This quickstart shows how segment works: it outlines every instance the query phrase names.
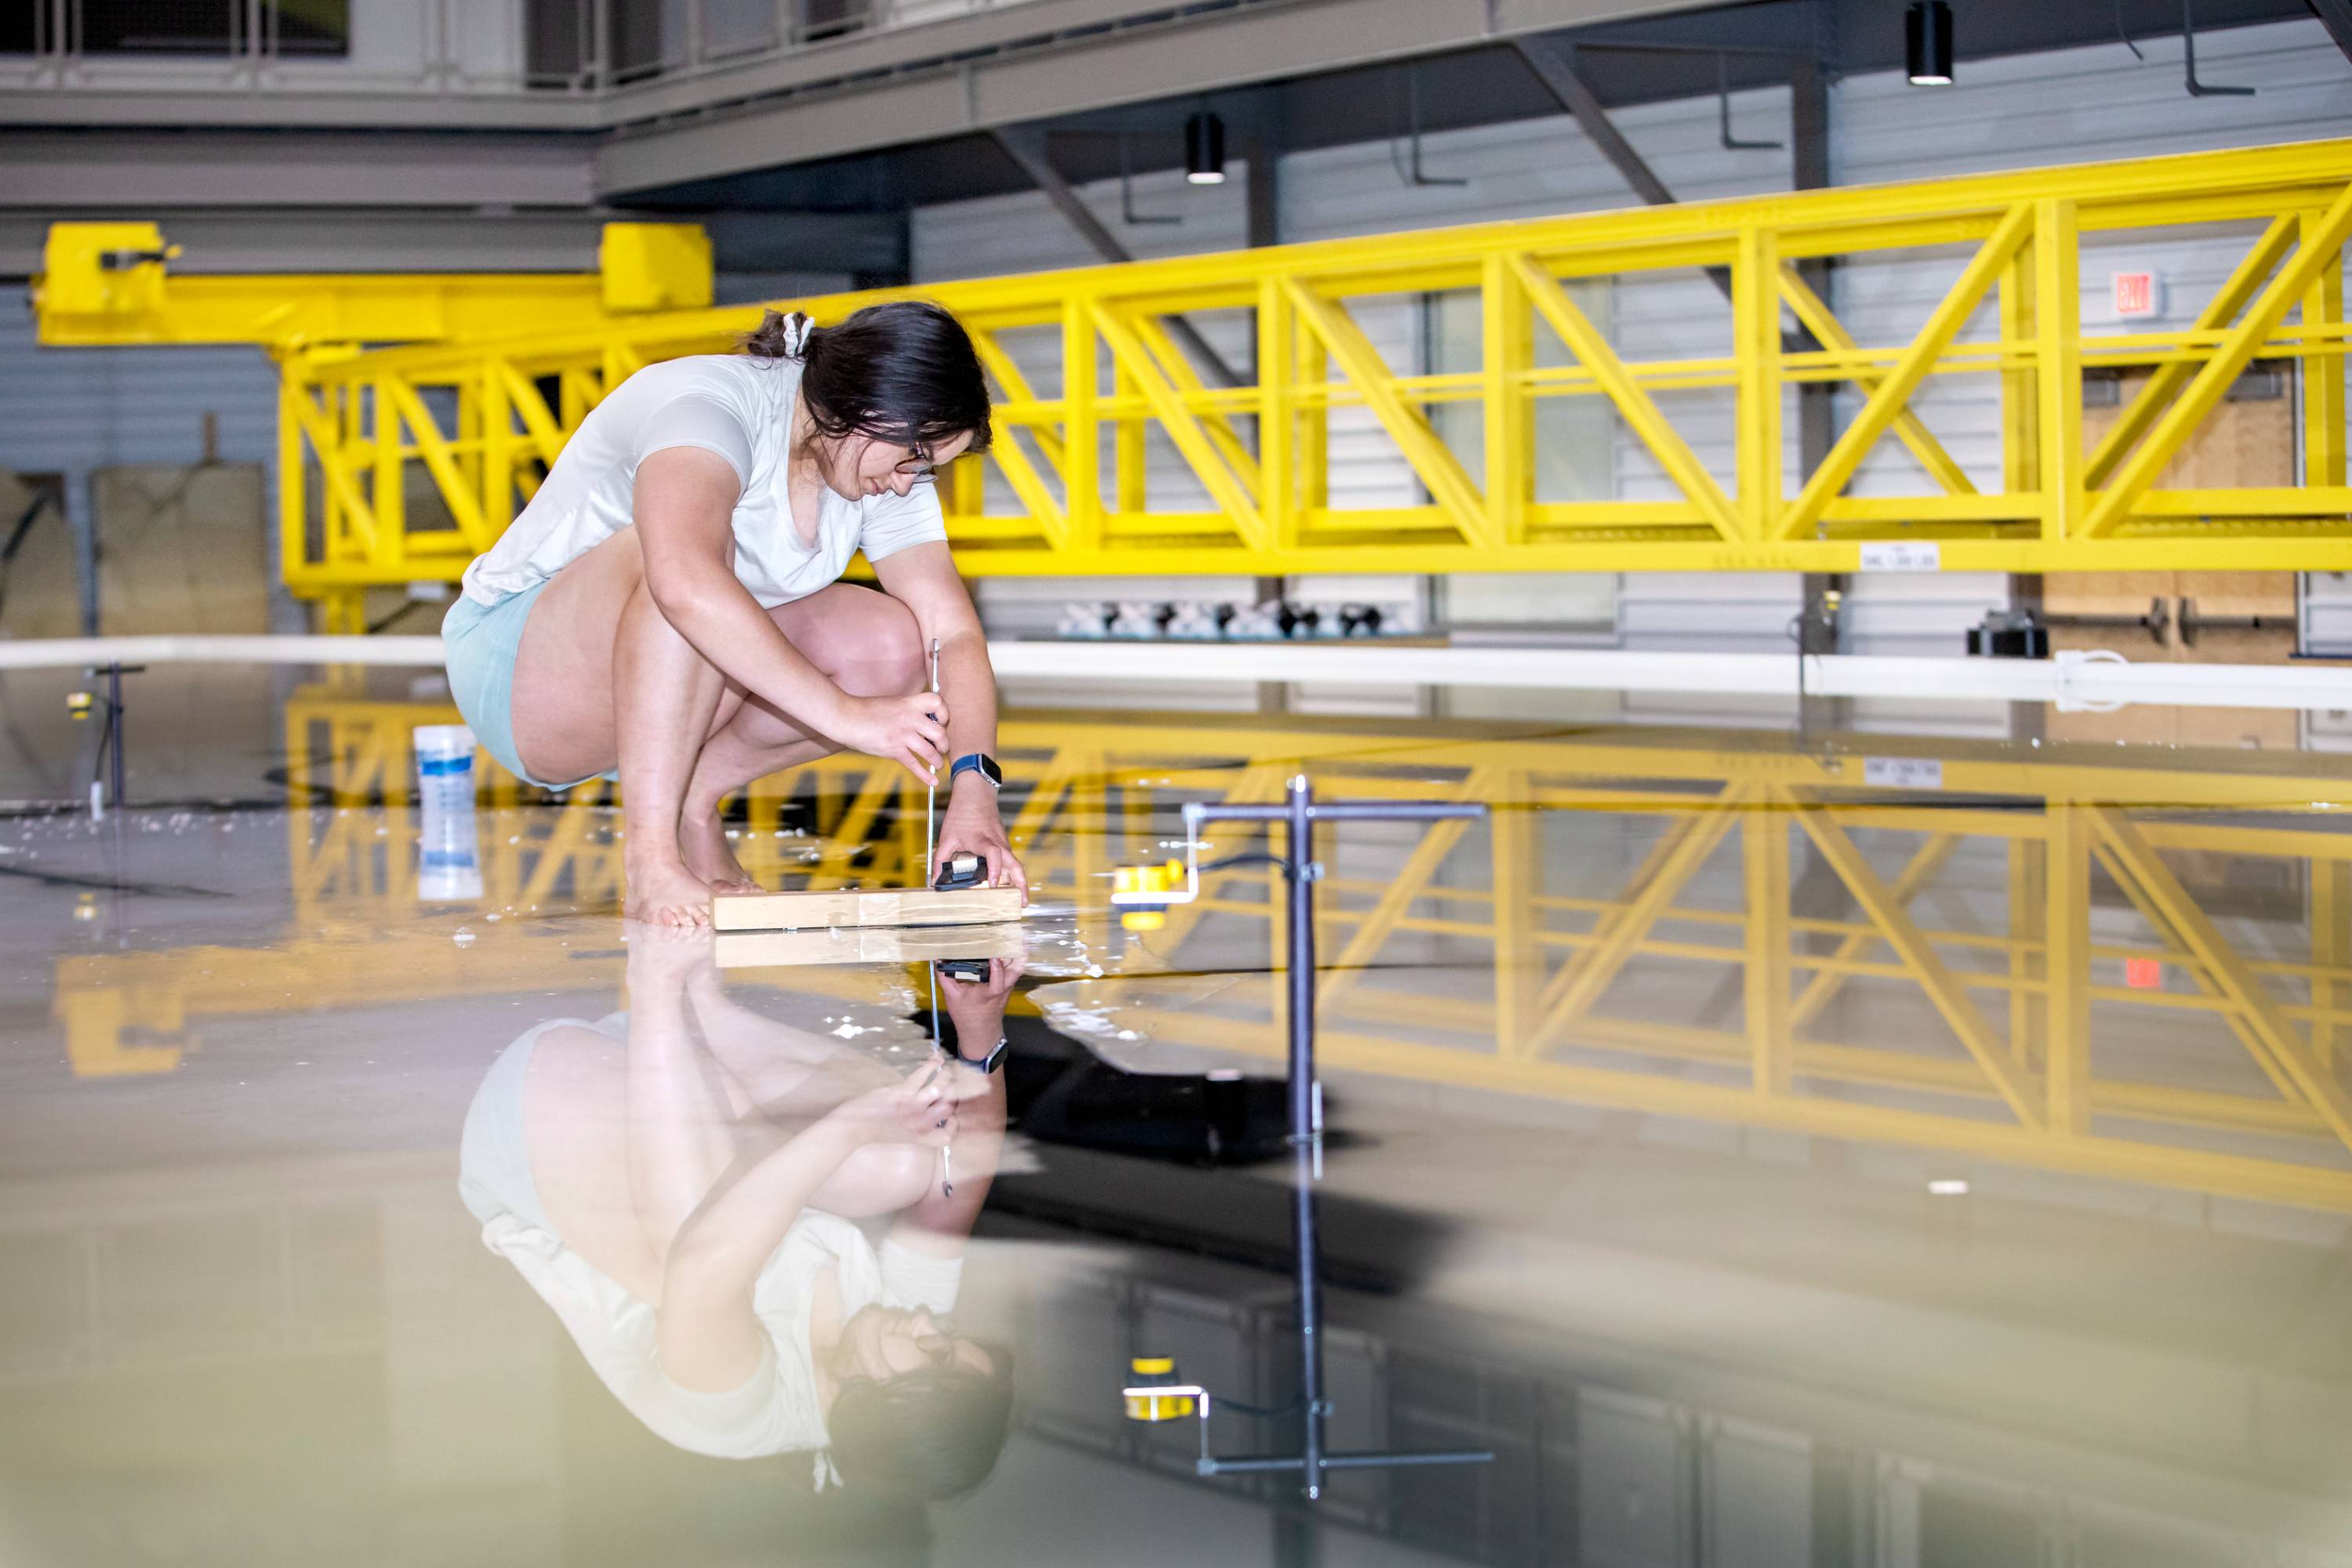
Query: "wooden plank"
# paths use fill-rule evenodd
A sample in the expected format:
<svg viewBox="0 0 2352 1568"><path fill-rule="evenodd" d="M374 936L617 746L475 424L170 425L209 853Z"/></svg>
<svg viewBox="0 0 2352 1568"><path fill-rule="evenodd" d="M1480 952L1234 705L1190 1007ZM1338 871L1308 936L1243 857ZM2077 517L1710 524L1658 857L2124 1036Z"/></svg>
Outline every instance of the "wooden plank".
<svg viewBox="0 0 2352 1568"><path fill-rule="evenodd" d="M837 927L879 927L979 924L1020 920L1024 905L1018 889L984 888L945 891L919 889L903 889L839 890L719 895L713 899L713 924L718 931L759 931Z"/></svg>
<svg viewBox="0 0 2352 1568"><path fill-rule="evenodd" d="M715 938L715 961L719 969L817 966L833 964L925 963L936 960L1018 958L1024 952L1022 928L1009 921L975 926L863 927L838 926L820 929L723 932Z"/></svg>

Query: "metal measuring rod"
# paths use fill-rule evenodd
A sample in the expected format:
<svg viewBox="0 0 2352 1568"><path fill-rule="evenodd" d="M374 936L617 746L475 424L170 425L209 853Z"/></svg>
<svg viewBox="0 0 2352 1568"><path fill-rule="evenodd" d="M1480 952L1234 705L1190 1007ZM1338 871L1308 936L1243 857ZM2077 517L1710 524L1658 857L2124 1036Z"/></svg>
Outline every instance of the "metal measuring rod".
<svg viewBox="0 0 2352 1568"><path fill-rule="evenodd" d="M1213 1455L1207 1427L1214 1398L1204 1385L1177 1383L1172 1359L1134 1363L1137 1377L1120 1390L1130 1420L1160 1420L1189 1414L1200 1422L1196 1472L1203 1477L1272 1471L1298 1471L1305 1500L1318 1500L1330 1470L1489 1463L1495 1455L1486 1449L1330 1451L1326 1437L1330 1405L1326 1395L1316 1186L1321 1175L1322 1095L1315 1067L1316 967L1313 924L1313 885L1324 872L1312 857L1312 828L1321 821L1435 821L1484 817L1484 804L1427 801L1317 801L1304 774L1290 780L1285 803L1277 805L1187 804L1183 808L1186 861L1119 870L1114 882L1113 905L1148 919L1200 896L1200 829L1214 821L1284 823L1288 830L1281 854L1247 854L1212 863L1208 869L1249 861L1280 863L1288 885L1288 1114L1294 1164L1295 1273L1301 1358L1302 1441L1297 1453Z"/></svg>

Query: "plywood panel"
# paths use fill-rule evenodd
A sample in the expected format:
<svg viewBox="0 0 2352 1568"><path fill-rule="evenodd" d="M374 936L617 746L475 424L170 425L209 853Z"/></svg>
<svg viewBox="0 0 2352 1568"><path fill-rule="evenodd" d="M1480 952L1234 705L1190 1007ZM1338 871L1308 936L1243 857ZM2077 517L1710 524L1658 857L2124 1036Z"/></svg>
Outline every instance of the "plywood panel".
<svg viewBox="0 0 2352 1568"><path fill-rule="evenodd" d="M2282 393L2273 396L2248 396L2221 402L2209 415L2178 455L2159 474L2153 487L2159 489L2285 486L2295 483L2292 400ZM2094 447L2124 410L2146 389L2146 374L2124 375L2117 405L2084 408L2085 440Z"/></svg>
<svg viewBox="0 0 2352 1568"><path fill-rule="evenodd" d="M2053 742L2146 745L2247 750L2297 750L2301 745L2297 712L2284 710L2182 708L2136 703L2113 712L2051 712L2047 718L2046 738Z"/></svg>
<svg viewBox="0 0 2352 1568"><path fill-rule="evenodd" d="M61 507L51 502L36 515L11 556L0 568L0 638L72 637L82 632L72 532ZM12 533L31 500L32 491L9 475L0 475L0 544Z"/></svg>
<svg viewBox="0 0 2352 1568"><path fill-rule="evenodd" d="M2297 609L2294 574L2285 572L2181 572L2174 574L2179 595L2194 599L2201 615L2239 617L2256 616L2293 618Z"/></svg>
<svg viewBox="0 0 2352 1568"><path fill-rule="evenodd" d="M2154 598L2164 601L2169 622L2161 647L2136 629L2053 627L2053 649L2111 648L2137 661L2281 663L2294 653L2295 580L2291 573L2053 573L2043 581L2043 609L2049 615L2141 616ZM2293 400L2280 396L2248 396L2221 404L2156 482L2158 488L2284 487L2295 483ZM2093 447L2147 384L2145 372L2124 375L2117 405L2085 406L2086 447ZM2258 628L2207 628L2190 644L2179 635L2179 605L2190 599L2202 618L2277 620L2279 626Z"/></svg>
<svg viewBox="0 0 2352 1568"><path fill-rule="evenodd" d="M2245 750L2297 750L2300 745L2299 714L2293 710L2274 710L2179 709L2179 745L2229 748Z"/></svg>
<svg viewBox="0 0 2352 1568"><path fill-rule="evenodd" d="M2047 716L2045 736L2053 743L2072 743L2172 746L2180 743L2179 710L2167 707L2133 704L2111 712L2051 710Z"/></svg>
<svg viewBox="0 0 2352 1568"><path fill-rule="evenodd" d="M724 931L715 938L715 960L719 968L793 967L852 963L908 963L950 959L1015 959L1024 953L1023 933L1016 922L1005 921L980 926L837 927L824 929Z"/></svg>
<svg viewBox="0 0 2352 1568"><path fill-rule="evenodd" d="M720 931L802 930L832 927L875 927L980 924L1020 920L1024 903L1019 889L983 888L947 891L920 889L719 895L713 900L714 926Z"/></svg>
<svg viewBox="0 0 2352 1568"><path fill-rule="evenodd" d="M257 464L121 467L100 469L93 479L99 533L100 633L107 635L172 633L256 634L268 631L264 470Z"/></svg>

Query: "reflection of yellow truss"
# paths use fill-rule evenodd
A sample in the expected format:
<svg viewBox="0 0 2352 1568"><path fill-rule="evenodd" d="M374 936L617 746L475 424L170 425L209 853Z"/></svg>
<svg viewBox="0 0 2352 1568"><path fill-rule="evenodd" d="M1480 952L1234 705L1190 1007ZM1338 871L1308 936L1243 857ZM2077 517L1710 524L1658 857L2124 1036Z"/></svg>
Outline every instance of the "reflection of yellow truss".
<svg viewBox="0 0 2352 1568"><path fill-rule="evenodd" d="M1394 234L926 287L971 326L999 399L991 455L958 463L941 483L951 537L967 574L1706 570L1853 572L1867 541L1938 541L1944 570L2342 569L2352 565L2352 488L2347 488L2342 251L2352 226L2352 142L2333 141ZM304 323L301 344L281 344L280 521L287 582L349 630L362 586L454 577L507 526L576 426L614 385L649 362L728 349L757 309L616 312L609 253L602 314L561 315L547 287L509 279L529 308L467 314L414 279L394 279L371 333L307 307L314 295L353 311L384 293L356 279L168 279L158 262L108 273L94 258L43 282L44 342L173 341L254 332L257 300ZM2078 318L2084 237L2162 228L2244 245L2242 259L2187 328L2085 334ZM2270 488L2162 488L2158 481L2255 359L2294 362L2301 383L2301 483ZM1568 500L1538 493L1538 408L1557 398L1598 398L1664 479L1664 499ZM1624 292L1719 267L1733 281L1717 351L1685 358L1626 357L1607 321L1588 315L1569 287L1611 279ZM1796 272L1802 260L1946 257L1953 281L1906 341L1862 344ZM1367 313L1433 293L1475 300L1482 330L1475 369L1400 374L1366 331ZM1916 402L1933 377L1995 377L2003 449L1998 489L1980 488L1924 422ZM1334 506L1328 485L1333 409L1359 413L1416 478L1426 502L1372 510ZM1811 472L1784 473L1784 408L1791 387L1850 385L1857 413ZM1245 335L1255 376L1234 387L1208 385L1167 326L1178 314ZM2087 450L2081 415L2085 370L2147 369L2147 384ZM1919 471L1908 493L1848 493L1864 461L1892 437ZM635 305L680 299L662 262L689 237L637 225L649 260ZM1194 499L1148 494L1153 433L1180 458ZM139 310L59 311L73 279L100 301L145 287ZM802 301L822 321L890 295L877 291ZM1475 436L1451 439L1432 411L1452 405ZM985 467L992 466L1011 509L988 511ZM1538 342L1557 339L1570 363L1542 364ZM1730 441L1720 472L1698 455ZM495 300L500 279L467 280Z"/></svg>
<svg viewBox="0 0 2352 1568"><path fill-rule="evenodd" d="M1933 758L1937 786L1874 787L1868 758L1663 731L1523 740L1495 725L1386 730L1370 721L1137 721L1009 716L1002 730L1013 832L1042 900L1075 900L1086 946L1106 955L1129 942L1106 901L1112 866L1161 858L1177 802L1270 799L1301 765L1334 794L1480 799L1495 809L1490 826L1442 824L1369 875L1359 844L1326 846L1324 1043L1332 1068L1951 1151L2352 1211L2352 1100L2343 1086L2352 1032L2352 837L2296 817L2330 791L2324 773L2261 758L2149 768L1960 742L1899 742L1907 758ZM289 704L289 749L318 807L292 817L296 930L353 932L262 951L90 957L61 963L58 1001L78 1071L168 1068L177 1057L122 1058L124 1023L168 1032L199 1013L366 1001L383 989L467 994L535 985L530 943L494 942L458 963L446 937L357 935L413 931L416 901L405 808L409 728L450 717L432 706L341 699L319 689ZM744 859L770 882L901 884L920 858L922 800L899 769L842 756L770 782L750 798ZM611 903L620 874L602 788L559 808L503 812L514 783L494 777L483 840L487 908ZM1255 867L1213 873L1148 945L1214 968L1280 963L1277 874ZM1127 1019L1154 1038L1280 1057L1279 988L1244 977L1213 1010L1153 1009L1146 980ZM2223 863L2286 868L2298 893L2258 920L2203 910L2183 876ZM1952 871L1968 847L1998 851L2007 898L1971 906ZM1560 872L1632 837L1630 873ZM2123 983L2127 960L2155 960L2182 984L2145 990ZM789 796L815 812L819 838L777 837ZM2113 889L2094 938L2094 878Z"/></svg>

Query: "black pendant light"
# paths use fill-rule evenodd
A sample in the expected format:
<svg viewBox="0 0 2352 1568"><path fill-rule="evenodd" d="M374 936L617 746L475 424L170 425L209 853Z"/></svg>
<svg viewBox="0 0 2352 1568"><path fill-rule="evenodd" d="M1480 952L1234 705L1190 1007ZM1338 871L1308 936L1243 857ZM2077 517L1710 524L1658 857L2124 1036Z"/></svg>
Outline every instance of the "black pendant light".
<svg viewBox="0 0 2352 1568"><path fill-rule="evenodd" d="M1906 65L1908 81L1915 86L1949 86L1953 81L1953 29L1951 11L1946 0L1914 0L1906 16Z"/></svg>
<svg viewBox="0 0 2352 1568"><path fill-rule="evenodd" d="M1224 130L1220 115L1206 110L1190 115L1185 127L1186 178L1192 184L1216 184L1224 182Z"/></svg>

